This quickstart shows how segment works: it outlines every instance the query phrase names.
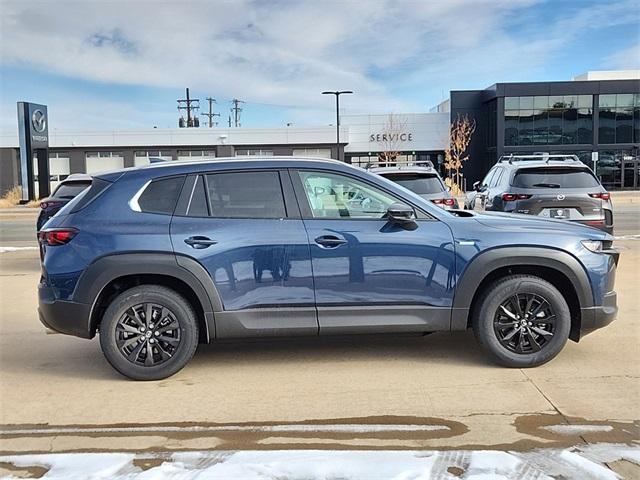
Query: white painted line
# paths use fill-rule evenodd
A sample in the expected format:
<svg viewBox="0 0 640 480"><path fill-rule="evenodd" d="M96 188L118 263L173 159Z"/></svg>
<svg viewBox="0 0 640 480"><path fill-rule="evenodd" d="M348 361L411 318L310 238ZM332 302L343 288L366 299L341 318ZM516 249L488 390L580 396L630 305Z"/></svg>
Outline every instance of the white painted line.
<svg viewBox="0 0 640 480"><path fill-rule="evenodd" d="M26 246L28 247L10 247L12 246L6 247L0 246L0 253L7 253L19 251L36 250L38 250L38 247Z"/></svg>
<svg viewBox="0 0 640 480"><path fill-rule="evenodd" d="M630 235L614 236L614 239L617 240L627 240L640 239L640 234L632 234Z"/></svg>
<svg viewBox="0 0 640 480"><path fill-rule="evenodd" d="M294 432L345 433L365 433L388 432L449 431L449 427L444 425L394 424L294 424L290 425L274 425L256 426L238 425L216 426L152 426L130 427L73 427L18 429L0 429L0 435L46 435L69 434L109 434L183 432L220 432L233 431L279 433Z"/></svg>
<svg viewBox="0 0 640 480"><path fill-rule="evenodd" d="M606 432L612 431L613 427L609 425L550 425L543 428L554 433L565 435L579 435L583 433Z"/></svg>

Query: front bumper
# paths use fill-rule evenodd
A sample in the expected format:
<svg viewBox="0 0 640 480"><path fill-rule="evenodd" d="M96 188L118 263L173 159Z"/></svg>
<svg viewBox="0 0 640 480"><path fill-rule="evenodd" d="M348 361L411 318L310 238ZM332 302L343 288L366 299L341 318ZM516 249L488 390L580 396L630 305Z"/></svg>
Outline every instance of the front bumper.
<svg viewBox="0 0 640 480"><path fill-rule="evenodd" d="M581 322L580 337L581 337L606 326L613 322L616 317L618 311L617 302L617 294L614 290L604 295L602 305L584 308L581 309Z"/></svg>
<svg viewBox="0 0 640 480"><path fill-rule="evenodd" d="M41 323L46 327L57 332L84 338L92 338L92 333L89 327L89 321L91 306L89 305L76 302L56 299L51 287L46 285L40 284L38 288L39 300L38 312Z"/></svg>

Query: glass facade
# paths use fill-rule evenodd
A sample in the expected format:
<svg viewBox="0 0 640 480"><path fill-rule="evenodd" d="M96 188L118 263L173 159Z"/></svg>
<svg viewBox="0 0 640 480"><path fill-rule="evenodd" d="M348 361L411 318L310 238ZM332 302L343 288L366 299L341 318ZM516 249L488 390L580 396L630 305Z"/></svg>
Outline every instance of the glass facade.
<svg viewBox="0 0 640 480"><path fill-rule="evenodd" d="M556 145L591 144L593 133L593 95L559 95L557 96L535 96L505 97L505 146Z"/></svg>
<svg viewBox="0 0 640 480"><path fill-rule="evenodd" d="M598 116L599 121L598 136L598 144L605 144L634 143L640 143L640 94L603 94L599 95Z"/></svg>

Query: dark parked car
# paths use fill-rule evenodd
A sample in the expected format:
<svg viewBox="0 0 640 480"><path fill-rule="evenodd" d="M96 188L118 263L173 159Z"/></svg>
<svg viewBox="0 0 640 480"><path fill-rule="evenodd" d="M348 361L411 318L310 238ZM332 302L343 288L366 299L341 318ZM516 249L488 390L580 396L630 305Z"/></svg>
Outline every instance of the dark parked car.
<svg viewBox="0 0 640 480"><path fill-rule="evenodd" d="M383 167L373 168L368 171L382 176L408 189L439 206L446 209L458 209L458 202L451 194L448 187L446 187L440 176L434 168L430 167L404 166L396 167Z"/></svg>
<svg viewBox="0 0 640 480"><path fill-rule="evenodd" d="M567 220L598 228L613 233L613 210L609 192L605 189L589 167L574 156L558 155L505 156L491 169L482 181L474 183L474 191L468 193L465 202L465 208L479 210L529 214L541 217Z"/></svg>
<svg viewBox="0 0 640 480"><path fill-rule="evenodd" d="M61 209L65 205L74 198L91 184L91 176L86 174L72 174L59 184L51 196L41 200L40 204L41 210L37 220L37 230L39 231L45 223Z"/></svg>
<svg viewBox="0 0 640 480"><path fill-rule="evenodd" d="M329 160L269 157L190 162L170 162L98 175L87 189L59 211L39 234L43 272L39 286L39 311L42 324L58 332L91 339L98 332L103 353L114 368L128 377L147 380L164 378L179 371L193 355L199 343L232 338L343 334L428 332L473 329L480 343L498 363L512 367L531 367L545 363L558 354L568 338L578 341L582 336L613 321L617 311L614 279L618 256L610 235L592 228L530 216L448 211L384 178L340 162Z"/></svg>

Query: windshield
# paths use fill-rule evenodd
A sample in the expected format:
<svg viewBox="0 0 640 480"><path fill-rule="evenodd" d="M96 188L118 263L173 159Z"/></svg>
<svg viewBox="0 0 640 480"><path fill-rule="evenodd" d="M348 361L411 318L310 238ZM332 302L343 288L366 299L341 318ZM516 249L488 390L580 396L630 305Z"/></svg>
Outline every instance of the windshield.
<svg viewBox="0 0 640 480"><path fill-rule="evenodd" d="M443 185L439 178L435 175L423 174L385 174L384 177L420 195L427 194L441 193L445 190Z"/></svg>
<svg viewBox="0 0 640 480"><path fill-rule="evenodd" d="M513 186L524 188L589 188L599 186L599 182L591 172L585 169L565 168L543 168L524 169L517 172L513 182Z"/></svg>
<svg viewBox="0 0 640 480"><path fill-rule="evenodd" d="M89 181L78 181L76 182L69 182L61 184L55 191L53 195L58 198L62 198L71 199L75 197L85 189L90 186L91 182Z"/></svg>

